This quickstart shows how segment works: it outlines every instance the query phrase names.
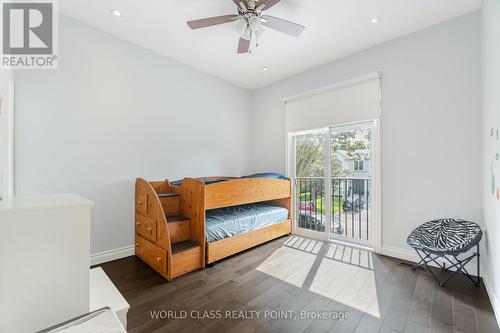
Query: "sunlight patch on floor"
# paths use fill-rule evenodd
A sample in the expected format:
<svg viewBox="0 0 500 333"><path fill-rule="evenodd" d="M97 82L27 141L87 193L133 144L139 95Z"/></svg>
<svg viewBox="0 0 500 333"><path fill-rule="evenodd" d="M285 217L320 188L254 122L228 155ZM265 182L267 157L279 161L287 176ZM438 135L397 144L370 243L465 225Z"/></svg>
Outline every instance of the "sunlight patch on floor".
<svg viewBox="0 0 500 333"><path fill-rule="evenodd" d="M330 243L327 251L325 257L338 261L349 264L354 265L358 267L372 270L373 266L372 253L367 251L347 246L334 243Z"/></svg>
<svg viewBox="0 0 500 333"><path fill-rule="evenodd" d="M320 266L310 288L311 291L352 307L376 317L380 316L378 306L378 302L374 302L377 298L376 283L373 271L364 269L327 258L323 258Z"/></svg>
<svg viewBox="0 0 500 333"><path fill-rule="evenodd" d="M379 318L380 314L372 256L370 252L332 243L326 243L296 236L292 236L276 251L261 264L256 269L295 286L308 289L313 292Z"/></svg>
<svg viewBox="0 0 500 333"><path fill-rule="evenodd" d="M307 238L296 236L291 236L284 244L285 246L304 251L309 253L318 254L320 250L324 243L320 241L314 240Z"/></svg>
<svg viewBox="0 0 500 333"><path fill-rule="evenodd" d="M257 268L257 270L267 274L298 287L302 287L317 257L317 254L323 243L315 241L308 242L301 242L303 241L297 243L297 249L291 247L285 246L282 247L277 250L262 263Z"/></svg>

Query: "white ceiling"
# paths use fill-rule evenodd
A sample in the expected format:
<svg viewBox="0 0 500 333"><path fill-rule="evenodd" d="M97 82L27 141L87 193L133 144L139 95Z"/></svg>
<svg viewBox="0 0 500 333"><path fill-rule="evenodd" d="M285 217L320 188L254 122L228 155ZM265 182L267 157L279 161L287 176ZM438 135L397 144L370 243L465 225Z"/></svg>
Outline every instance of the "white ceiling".
<svg viewBox="0 0 500 333"><path fill-rule="evenodd" d="M480 8L482 0L283 0L265 13L299 23L308 27L298 39L268 29L259 39L259 47L250 54L236 54L238 39L233 23L192 31L184 22L188 20L235 13L237 8L231 0L212 0L208 1L190 0L64 0L58 2L61 12L95 27L135 43L245 88L252 89L263 86L381 43L425 28ZM112 8L119 9L123 15L119 18L109 14ZM380 17L380 23L372 24L370 20L376 16ZM270 67L266 73L260 69L264 66Z"/></svg>

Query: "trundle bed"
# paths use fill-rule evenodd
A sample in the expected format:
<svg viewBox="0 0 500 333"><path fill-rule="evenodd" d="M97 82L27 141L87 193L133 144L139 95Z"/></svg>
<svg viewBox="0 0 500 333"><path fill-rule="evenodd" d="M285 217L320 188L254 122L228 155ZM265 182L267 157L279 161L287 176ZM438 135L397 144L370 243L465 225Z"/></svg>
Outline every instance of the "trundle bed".
<svg viewBox="0 0 500 333"><path fill-rule="evenodd" d="M239 178L227 177L187 178L174 182L166 181L148 182L140 178L136 179L136 255L162 275L169 281L178 276L204 267L224 258L271 240L291 233L291 181L283 177L265 174Z"/></svg>

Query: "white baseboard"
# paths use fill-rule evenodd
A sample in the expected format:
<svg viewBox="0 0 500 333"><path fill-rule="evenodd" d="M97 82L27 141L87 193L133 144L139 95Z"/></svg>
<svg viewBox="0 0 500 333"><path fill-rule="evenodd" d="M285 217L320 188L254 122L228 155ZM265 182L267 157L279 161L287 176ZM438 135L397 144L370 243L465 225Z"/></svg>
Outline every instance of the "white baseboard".
<svg viewBox="0 0 500 333"><path fill-rule="evenodd" d="M390 246L383 245L381 249L381 254L392 257L408 261L415 262L417 262L421 259L419 257L414 251Z"/></svg>
<svg viewBox="0 0 500 333"><path fill-rule="evenodd" d="M90 266L96 265L126 257L131 256L135 254L135 245L131 245L125 247L114 249L93 254L91 254L90 259Z"/></svg>
<svg viewBox="0 0 500 333"><path fill-rule="evenodd" d="M488 275L484 272L483 272L482 276L484 285L490 299L492 306L497 322L500 328L500 304L498 299L495 294L491 283Z"/></svg>

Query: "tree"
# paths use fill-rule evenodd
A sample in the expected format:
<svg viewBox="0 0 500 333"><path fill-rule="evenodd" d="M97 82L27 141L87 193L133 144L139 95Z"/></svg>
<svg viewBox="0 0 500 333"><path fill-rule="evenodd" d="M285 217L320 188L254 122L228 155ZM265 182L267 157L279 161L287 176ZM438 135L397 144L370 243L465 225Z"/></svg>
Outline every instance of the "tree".
<svg viewBox="0 0 500 333"><path fill-rule="evenodd" d="M315 133L301 136L296 139L296 171L297 177L324 177L324 160L325 156L324 149L325 137L324 133ZM340 151L346 152L347 155L356 158L360 158L359 154L355 155L357 150L364 150L370 148L371 136L371 129L356 129L334 132L331 136L331 173L332 177L343 177L351 175L351 171L342 169L342 162L338 157L336 153Z"/></svg>
<svg viewBox="0 0 500 333"><path fill-rule="evenodd" d="M316 207L317 211L323 212L323 206L325 197L323 180L325 167L325 143L326 135L323 133L315 133L297 136L295 143L296 155L296 176L299 178L308 178L300 180L297 187L300 192L301 202L312 202ZM339 159L339 155L346 155L351 158L358 159L365 158L360 150L370 149L371 141L371 129L366 128L335 131L331 133L330 150L331 154L331 178L338 178L348 177L353 175L352 171L343 167L343 158ZM333 181L332 188L333 193L338 193L341 181ZM326 195L327 198L331 195Z"/></svg>
<svg viewBox="0 0 500 333"><path fill-rule="evenodd" d="M297 177L322 177L324 174L324 143L325 137L323 133L318 133L316 134L309 134L297 138L296 143L296 171Z"/></svg>

